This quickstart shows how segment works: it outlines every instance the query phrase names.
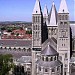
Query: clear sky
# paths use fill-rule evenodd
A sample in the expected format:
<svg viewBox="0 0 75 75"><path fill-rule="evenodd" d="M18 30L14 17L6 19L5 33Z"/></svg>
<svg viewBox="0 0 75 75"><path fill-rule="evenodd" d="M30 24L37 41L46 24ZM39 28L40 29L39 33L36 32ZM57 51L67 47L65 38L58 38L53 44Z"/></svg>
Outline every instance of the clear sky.
<svg viewBox="0 0 75 75"><path fill-rule="evenodd" d="M0 0L0 21L32 21L32 13L35 3L36 0ZM70 14L70 20L74 20L75 22L75 17L74 19L75 15L74 13L75 9L74 7L75 1L75 0L66 0L67 2L68 7ZM53 0L40 0L41 5L42 9L42 12L46 3L47 6L48 8L49 13L51 8L52 2ZM57 9L58 12L58 10L60 5L60 1L62 0L54 0L55 4L55 5Z"/></svg>

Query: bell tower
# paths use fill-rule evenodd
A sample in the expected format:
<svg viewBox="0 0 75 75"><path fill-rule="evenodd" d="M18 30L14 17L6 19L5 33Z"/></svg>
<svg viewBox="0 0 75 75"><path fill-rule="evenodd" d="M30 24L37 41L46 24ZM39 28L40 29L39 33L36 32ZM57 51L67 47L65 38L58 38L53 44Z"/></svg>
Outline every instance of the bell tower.
<svg viewBox="0 0 75 75"><path fill-rule="evenodd" d="M59 59L62 61L63 65L63 75L69 75L69 69L70 55L70 30L69 17L69 12L67 7L66 0L61 0L60 9L59 7L58 16L58 34L57 45L57 49L59 53Z"/></svg>
<svg viewBox="0 0 75 75"><path fill-rule="evenodd" d="M32 16L32 75L36 75L36 60L38 57L37 56L40 52L41 51L42 37L42 30L43 18L41 8L40 2L41 1L37 0L36 1L33 11Z"/></svg>

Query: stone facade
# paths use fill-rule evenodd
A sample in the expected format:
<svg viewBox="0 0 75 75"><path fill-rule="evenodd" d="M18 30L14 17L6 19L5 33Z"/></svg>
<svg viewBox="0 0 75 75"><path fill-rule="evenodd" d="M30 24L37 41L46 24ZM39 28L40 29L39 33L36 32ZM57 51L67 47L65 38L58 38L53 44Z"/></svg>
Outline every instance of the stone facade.
<svg viewBox="0 0 75 75"><path fill-rule="evenodd" d="M50 13L48 13L48 10L46 5L45 4L44 13L42 13L40 2L41 1L37 0L36 1L33 11L32 16L32 75L58 75L56 74L61 75L70 75L70 70L69 66L70 60L70 29L69 16L69 12L67 7L66 0L61 0L59 11L57 13L56 8L54 2L53 2ZM42 51L44 51L44 49L49 45L58 52L59 55L57 56L57 60L59 60L59 63L61 61L63 65L63 67L60 66L62 65L58 66L60 65L55 66L55 71L56 72L52 73L52 69L54 68L53 66L51 67L47 66L49 67L46 67L48 63L50 65L52 61L48 61L46 61L46 57L50 60L51 56L53 58L56 56L52 55L54 56L48 55L49 56L45 55L42 56ZM60 71L57 72L57 69L59 66L60 70ZM54 58L53 61L55 61ZM38 28L39 27L41 28ZM50 52L50 49L49 50Z"/></svg>

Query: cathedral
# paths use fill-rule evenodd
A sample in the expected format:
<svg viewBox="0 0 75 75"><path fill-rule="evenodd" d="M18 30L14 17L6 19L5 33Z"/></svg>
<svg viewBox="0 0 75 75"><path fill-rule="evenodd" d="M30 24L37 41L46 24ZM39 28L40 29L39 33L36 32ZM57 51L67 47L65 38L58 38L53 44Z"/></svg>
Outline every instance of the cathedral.
<svg viewBox="0 0 75 75"><path fill-rule="evenodd" d="M71 50L70 46L71 42L71 37L69 18L69 13L68 8L66 2L66 0L61 0L60 7L59 6L59 11L57 12L55 5L55 4L53 1L50 12L49 13L47 7L45 4L44 12L42 12L40 2L41 1L37 0L36 1L32 14L32 75L70 75L70 66Z"/></svg>

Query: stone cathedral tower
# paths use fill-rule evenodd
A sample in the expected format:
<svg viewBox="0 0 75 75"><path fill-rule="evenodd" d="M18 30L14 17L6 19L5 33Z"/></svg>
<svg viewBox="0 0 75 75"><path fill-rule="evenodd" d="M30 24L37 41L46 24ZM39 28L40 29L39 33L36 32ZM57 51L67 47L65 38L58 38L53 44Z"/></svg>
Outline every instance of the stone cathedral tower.
<svg viewBox="0 0 75 75"><path fill-rule="evenodd" d="M36 1L33 11L32 16L32 59L33 57L32 62L32 75L36 75L36 64L35 63L37 59L37 55L39 54L41 50L42 38L42 25L43 23L42 18L43 20L42 13L40 3L40 2L41 1L37 0Z"/></svg>
<svg viewBox="0 0 75 75"><path fill-rule="evenodd" d="M57 75L58 72L58 75L69 75L70 73L69 68L70 70L69 66L70 60L70 29L69 16L69 12L67 7L66 0L61 0L61 2L60 7L58 13L57 11L54 3L53 1L52 6L49 14L48 11L46 4L45 6L43 14L42 12L40 2L41 1L37 0L36 1L33 11L32 16L32 75ZM53 53L51 52L55 53L52 51L56 51L58 53L57 60L56 60L56 56L55 55L51 55L49 54L50 55L45 55L46 51L48 53L46 54L50 53L48 52ZM54 63L52 63L57 61L58 61L60 61L55 64L55 67L54 64ZM50 68L49 66L51 65L52 66L53 64L53 67ZM42 54L43 51L45 51L43 55ZM48 47L50 46L51 48ZM60 65L59 64L59 62L60 62ZM59 67L59 66L60 66L60 69ZM52 70L50 69L52 68Z"/></svg>
<svg viewBox="0 0 75 75"><path fill-rule="evenodd" d="M59 53L59 59L62 61L63 65L63 75L69 75L69 69L70 55L70 31L69 18L69 12L67 7L66 0L61 0L60 9L59 7L58 16L58 35L57 46L57 50Z"/></svg>

